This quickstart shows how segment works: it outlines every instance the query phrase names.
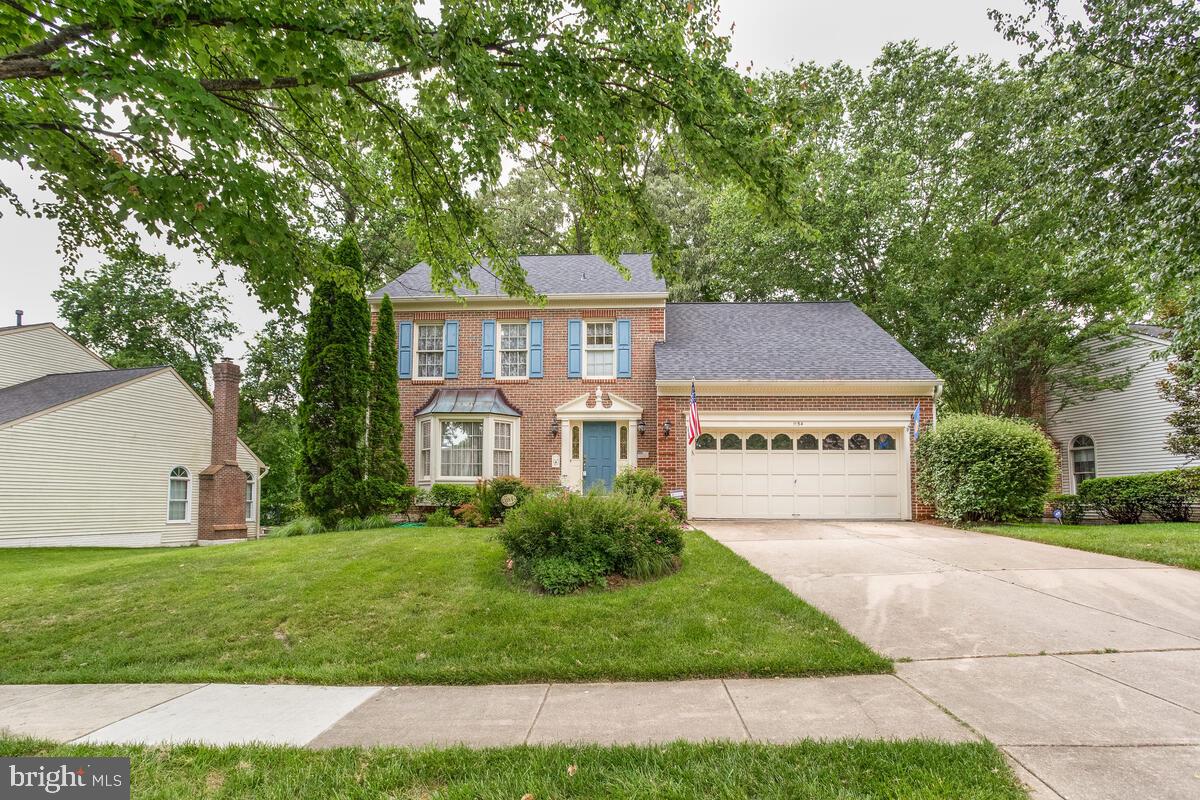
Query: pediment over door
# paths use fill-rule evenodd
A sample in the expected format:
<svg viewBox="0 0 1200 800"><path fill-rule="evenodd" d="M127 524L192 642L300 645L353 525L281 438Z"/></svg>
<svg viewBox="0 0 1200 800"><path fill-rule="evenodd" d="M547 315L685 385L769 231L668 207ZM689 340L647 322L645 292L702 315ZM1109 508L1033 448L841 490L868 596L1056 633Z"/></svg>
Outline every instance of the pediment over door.
<svg viewBox="0 0 1200 800"><path fill-rule="evenodd" d="M626 418L635 419L640 417L643 411L642 407L615 394L601 391L598 387L597 392L584 394L557 407L555 411L559 417L570 418L604 417L611 418Z"/></svg>

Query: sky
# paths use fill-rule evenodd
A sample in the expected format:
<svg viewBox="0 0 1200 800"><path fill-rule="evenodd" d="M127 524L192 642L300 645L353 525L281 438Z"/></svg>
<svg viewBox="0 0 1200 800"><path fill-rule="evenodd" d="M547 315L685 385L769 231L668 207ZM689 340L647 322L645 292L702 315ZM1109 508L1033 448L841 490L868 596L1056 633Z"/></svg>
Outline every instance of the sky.
<svg viewBox="0 0 1200 800"><path fill-rule="evenodd" d="M735 24L731 59L744 68L752 62L754 69L786 69L792 61L844 62L857 67L868 67L884 43L912 38L928 46L955 45L964 54L983 53L998 59L1015 60L1020 51L993 29L986 10L1019 11L1025 3L1018 0L862 0L722 0L722 25ZM19 217L0 199L0 326L14 324L13 310L23 308L26 323L60 320L51 293L59 285L61 261L56 253L57 227L52 221ZM246 343L268 318L234 273L226 276L231 315L242 331L227 347L227 355L242 360ZM150 252L163 253L178 265L176 283L182 287L193 282L210 280L217 274L211 265L190 252L171 248L149 237L143 237L143 247ZM0 179L27 200L37 193L37 177L10 163L0 161ZM81 269L100 264L99 254L91 253L82 261Z"/></svg>

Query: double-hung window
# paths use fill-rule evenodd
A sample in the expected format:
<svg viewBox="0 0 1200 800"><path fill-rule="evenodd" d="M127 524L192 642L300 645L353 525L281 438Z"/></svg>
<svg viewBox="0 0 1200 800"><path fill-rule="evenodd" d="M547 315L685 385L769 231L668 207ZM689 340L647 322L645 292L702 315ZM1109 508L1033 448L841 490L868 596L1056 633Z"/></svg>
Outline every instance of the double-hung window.
<svg viewBox="0 0 1200 800"><path fill-rule="evenodd" d="M524 322L512 323L501 322L500 326L500 378L523 378L528 377L528 347L529 343L528 324Z"/></svg>
<svg viewBox="0 0 1200 800"><path fill-rule="evenodd" d="M254 475L249 472L245 472L246 485L245 486L245 521L253 521L255 517L254 508L255 510L255 482Z"/></svg>
<svg viewBox="0 0 1200 800"><path fill-rule="evenodd" d="M493 458L493 477L512 475L513 437L512 423L497 421L494 424Z"/></svg>
<svg viewBox="0 0 1200 800"><path fill-rule="evenodd" d="M419 439L420 443L419 464L419 471L420 475L423 479L427 479L431 477L432 431L432 420L427 419L420 422L420 434Z"/></svg>
<svg viewBox="0 0 1200 800"><path fill-rule="evenodd" d="M440 473L443 478L483 477L483 421L442 420L441 428Z"/></svg>
<svg viewBox="0 0 1200 800"><path fill-rule="evenodd" d="M586 322L585 357L585 376L593 378L615 377L615 353L614 322Z"/></svg>
<svg viewBox="0 0 1200 800"><path fill-rule="evenodd" d="M167 522L187 522L190 518L190 475L187 469L179 465L169 472Z"/></svg>
<svg viewBox="0 0 1200 800"><path fill-rule="evenodd" d="M440 324L421 324L417 326L417 378L442 378L444 374L444 326Z"/></svg>

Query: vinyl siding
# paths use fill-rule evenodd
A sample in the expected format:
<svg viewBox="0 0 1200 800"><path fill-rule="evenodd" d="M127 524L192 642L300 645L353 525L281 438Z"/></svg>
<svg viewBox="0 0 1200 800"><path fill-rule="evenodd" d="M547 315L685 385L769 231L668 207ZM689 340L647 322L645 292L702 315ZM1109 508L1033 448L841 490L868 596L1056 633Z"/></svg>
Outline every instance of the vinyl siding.
<svg viewBox="0 0 1200 800"><path fill-rule="evenodd" d="M1047 428L1052 438L1062 446L1064 470L1070 470L1069 444L1076 435L1085 434L1094 439L1097 475L1101 477L1156 472L1184 466L1186 458L1170 453L1165 446L1165 439L1172 429L1165 417L1176 408L1160 396L1157 384L1167 376L1167 361L1151 357L1155 351L1165 350L1167 344L1140 338L1131 338L1128 345L1102 355L1099 360L1103 366L1095 372L1099 376L1111 376L1129 367L1134 370L1128 387L1120 391L1105 391L1058 409L1062 399L1052 397L1046 409L1049 415ZM1063 485L1066 490L1071 490L1070 475L1065 475Z"/></svg>
<svg viewBox="0 0 1200 800"><path fill-rule="evenodd" d="M198 475L210 462L211 410L169 369L95 395L55 410L0 429L0 546L143 546L195 544L196 540ZM167 478L173 466L184 465L192 476L190 521L167 524ZM238 460L243 469L257 474L258 464L246 446L238 442ZM249 528L249 536L258 535L257 519Z"/></svg>
<svg viewBox="0 0 1200 800"><path fill-rule="evenodd" d="M76 342L56 327L45 325L6 331L0 334L0 389L50 374L70 372L93 371L111 369L109 365Z"/></svg>

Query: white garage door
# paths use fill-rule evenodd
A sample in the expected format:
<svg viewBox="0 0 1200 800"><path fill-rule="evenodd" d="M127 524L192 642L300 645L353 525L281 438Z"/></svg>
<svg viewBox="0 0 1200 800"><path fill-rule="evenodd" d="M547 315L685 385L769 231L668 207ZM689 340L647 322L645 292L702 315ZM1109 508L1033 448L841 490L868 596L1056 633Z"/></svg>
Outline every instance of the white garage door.
<svg viewBox="0 0 1200 800"><path fill-rule="evenodd" d="M689 487L688 510L692 517L707 518L903 519L904 482L908 479L900 454L902 429L841 429L795 431L709 430L699 438L689 456Z"/></svg>

